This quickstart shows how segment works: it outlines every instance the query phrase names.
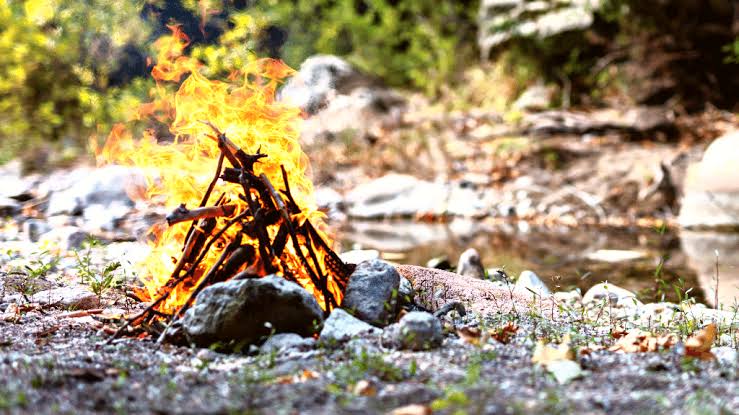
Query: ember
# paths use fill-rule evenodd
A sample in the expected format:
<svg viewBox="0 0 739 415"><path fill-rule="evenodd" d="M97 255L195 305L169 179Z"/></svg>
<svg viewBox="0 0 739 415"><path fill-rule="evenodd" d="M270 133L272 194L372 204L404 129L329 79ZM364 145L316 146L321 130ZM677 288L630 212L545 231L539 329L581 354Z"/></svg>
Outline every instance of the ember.
<svg viewBox="0 0 739 415"><path fill-rule="evenodd" d="M267 59L255 61L230 79L243 79L242 84L209 80L199 73L197 62L181 54L189 40L177 27L172 27L173 34L159 41L158 62L151 72L157 81L156 100L140 108L139 117L169 124L169 131L174 137L172 144L160 144L154 132L148 131L141 140L134 140L122 125L115 128L98 154L101 161L136 165L157 173L150 181L146 197L174 209L167 217L168 227L152 228L154 239L151 254L144 264L142 297L152 302L148 309L130 321L147 324L156 319L176 320L193 302L197 294L206 286L233 278L253 278L275 273L299 284L312 293L326 313L340 304L349 271L330 247L330 241L322 230L323 218L313 202L312 185L306 175L307 163L298 141L299 110L274 100L279 81L293 72L281 62ZM189 74L174 94L167 92L165 81L178 81Z"/></svg>

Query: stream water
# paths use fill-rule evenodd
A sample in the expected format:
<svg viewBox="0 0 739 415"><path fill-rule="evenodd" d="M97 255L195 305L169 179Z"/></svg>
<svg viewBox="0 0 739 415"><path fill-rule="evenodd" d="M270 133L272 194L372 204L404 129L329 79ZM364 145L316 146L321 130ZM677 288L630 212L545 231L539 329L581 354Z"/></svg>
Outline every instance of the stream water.
<svg viewBox="0 0 739 415"><path fill-rule="evenodd" d="M577 287L584 292L594 284L607 281L637 293L642 301L649 302L664 300L677 301L687 295L711 306L717 301L724 306L736 305L739 301L739 234L646 229L586 228L536 229L524 223L490 226L464 220L455 220L449 223L385 222L370 222L352 221L342 228L341 251L359 248L380 250L382 258L399 263L426 265L430 259L446 257L453 267L460 253L471 246L477 249L486 268L503 267L509 275L516 276L524 269L532 270L554 291L569 290ZM718 251L718 269L716 257Z"/></svg>

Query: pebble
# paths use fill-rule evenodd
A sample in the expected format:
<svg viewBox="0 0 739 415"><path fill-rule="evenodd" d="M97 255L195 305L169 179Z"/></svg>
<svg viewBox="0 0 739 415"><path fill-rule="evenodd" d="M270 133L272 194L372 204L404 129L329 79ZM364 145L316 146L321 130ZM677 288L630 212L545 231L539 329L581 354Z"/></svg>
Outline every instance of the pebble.
<svg viewBox="0 0 739 415"><path fill-rule="evenodd" d="M381 330L351 315L342 309L334 309L326 320L320 333L319 342L323 344L334 345L349 340L358 336L367 334L374 335L379 335Z"/></svg>
<svg viewBox="0 0 739 415"><path fill-rule="evenodd" d="M464 276L472 278L481 279L485 279L485 270L482 264L479 252L473 248L468 248L459 257L457 268L457 273Z"/></svg>
<svg viewBox="0 0 739 415"><path fill-rule="evenodd" d="M442 345L443 337L441 324L438 319L431 314L426 312L415 311L406 314L400 321L385 328L382 338L383 346L401 349L418 350L426 350L436 348Z"/></svg>

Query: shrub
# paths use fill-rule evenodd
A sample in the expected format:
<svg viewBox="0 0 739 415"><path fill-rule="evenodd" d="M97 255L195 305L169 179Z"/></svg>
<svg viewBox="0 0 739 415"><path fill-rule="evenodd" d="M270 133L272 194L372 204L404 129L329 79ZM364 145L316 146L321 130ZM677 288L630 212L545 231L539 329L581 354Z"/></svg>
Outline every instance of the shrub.
<svg viewBox="0 0 739 415"><path fill-rule="evenodd" d="M72 0L41 0L22 2L0 2L0 70L0 163L15 155L21 150L28 151L46 141L69 148L85 140L88 135L98 129L106 130L112 121L123 118L146 93L147 85L142 79L131 83L132 77L145 71L145 59L135 46L147 42L149 29L145 21L139 17L139 9L135 2L112 2L104 0L90 0L83 2Z"/></svg>

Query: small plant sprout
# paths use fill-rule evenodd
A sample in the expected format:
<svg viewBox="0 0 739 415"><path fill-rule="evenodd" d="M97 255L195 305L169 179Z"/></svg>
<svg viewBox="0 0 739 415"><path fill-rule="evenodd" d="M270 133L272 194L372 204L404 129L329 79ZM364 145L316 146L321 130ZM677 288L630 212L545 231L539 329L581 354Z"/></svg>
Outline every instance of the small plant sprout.
<svg viewBox="0 0 739 415"><path fill-rule="evenodd" d="M92 248L100 244L96 239L89 237L85 243L86 250L78 250L74 252L77 263L76 267L77 273L83 283L88 285L93 293L100 297L112 288L121 286L122 282L121 278L115 273L121 266L121 262L117 261L109 263L102 268L92 262Z"/></svg>

